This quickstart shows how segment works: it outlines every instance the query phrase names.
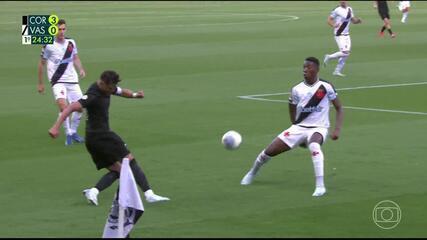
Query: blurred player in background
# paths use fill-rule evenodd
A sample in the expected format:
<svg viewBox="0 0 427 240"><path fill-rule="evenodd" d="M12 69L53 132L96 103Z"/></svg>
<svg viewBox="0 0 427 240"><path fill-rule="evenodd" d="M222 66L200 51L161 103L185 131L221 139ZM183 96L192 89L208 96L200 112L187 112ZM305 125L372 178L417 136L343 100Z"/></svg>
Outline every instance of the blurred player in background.
<svg viewBox="0 0 427 240"><path fill-rule="evenodd" d="M47 75L51 85L55 99L61 113L66 108L68 104L78 101L82 96L82 92L79 85L79 79L74 66L78 68L80 76L84 78L86 74L79 57L76 44L74 40L69 38L66 38L65 35L67 28L65 20L61 19L57 22L58 31L54 43L43 46L40 60L38 66L38 92L43 94L45 89L43 79L43 69L47 62ZM66 135L65 145L71 145L73 141L79 143L84 142L83 138L78 135L77 130L82 116L82 112L76 112L64 121L64 127Z"/></svg>
<svg viewBox="0 0 427 240"><path fill-rule="evenodd" d="M374 1L374 8L377 8L379 14L384 24L381 29L379 33L379 36L382 37L384 36L384 32L387 28L387 30L392 38L395 38L396 36L395 32L394 34L391 28L391 24L389 12L389 9L387 1Z"/></svg>
<svg viewBox="0 0 427 240"><path fill-rule="evenodd" d="M329 16L327 21L330 26L334 29L335 40L338 46L339 51L332 54L326 54L324 58L325 67L329 60L334 59L338 59L338 63L333 73L333 75L344 77L345 76L342 72L342 70L348 57L349 57L351 48L351 40L349 31L350 23L358 24L362 21L354 15L353 9L348 5L346 1L340 1L338 6L333 10Z"/></svg>
<svg viewBox="0 0 427 240"><path fill-rule="evenodd" d="M88 119L87 118L85 141L86 147L92 158L98 170L106 168L110 171L101 178L95 187L83 191L83 192L88 201L94 205L98 205L97 195L103 190L110 186L119 177L122 159L127 157L130 161L130 167L137 183L143 191L148 202L153 202L169 200L169 198L158 196L151 189L144 173L133 156L128 149L126 145L120 137L109 128L109 115L110 97L112 94L127 98L143 98L144 94L142 91L134 92L128 89L123 89L117 86L118 82L120 81L119 76L115 71L104 71L101 75L99 80L91 85L85 95L79 100L67 106L49 131L50 137L55 138L59 136L59 127L72 112L80 112L85 108L87 109Z"/></svg>
<svg viewBox="0 0 427 240"><path fill-rule="evenodd" d="M409 13L410 7L410 1L399 1L398 7L399 11L403 12L402 13L401 23L402 21L402 23L406 23L407 18Z"/></svg>
<svg viewBox="0 0 427 240"><path fill-rule="evenodd" d="M275 138L271 144L258 155L251 168L241 181L241 185L248 185L252 183L261 166L268 162L272 157L300 146L308 146L314 167L316 187L312 196L322 196L327 192L324 183L324 158L321 146L327 139L329 124L329 113L330 103L332 103L336 111L336 119L335 128L331 135L332 140L337 140L339 137L343 120L343 112L341 103L333 86L329 83L323 80L318 77L319 67L319 60L313 57L309 57L305 59L303 67L304 81L293 87L291 91L291 95L289 99L289 110L292 126L281 133Z"/></svg>

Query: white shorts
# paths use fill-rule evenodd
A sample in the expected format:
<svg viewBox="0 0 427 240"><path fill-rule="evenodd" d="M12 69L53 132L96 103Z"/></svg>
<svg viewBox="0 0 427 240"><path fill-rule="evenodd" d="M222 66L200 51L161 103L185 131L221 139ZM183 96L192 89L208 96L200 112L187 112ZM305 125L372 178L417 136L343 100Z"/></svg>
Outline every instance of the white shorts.
<svg viewBox="0 0 427 240"><path fill-rule="evenodd" d="M292 125L292 126L281 133L277 136L280 139L285 143L291 148L297 147L301 144L303 143L307 144L311 137L315 132L320 133L323 137L323 143L326 141L328 133L328 129L323 127L309 128L301 127L297 125Z"/></svg>
<svg viewBox="0 0 427 240"><path fill-rule="evenodd" d="M351 42L350 35L342 35L338 36L335 36L335 40L337 44L340 51L346 51L350 52L351 46Z"/></svg>
<svg viewBox="0 0 427 240"><path fill-rule="evenodd" d="M83 95L81 90L79 84L78 84L57 83L56 83L52 88L55 99L56 100L61 99L59 98L65 99L70 103L78 101Z"/></svg>
<svg viewBox="0 0 427 240"><path fill-rule="evenodd" d="M398 7L400 11L404 10L405 8L409 8L410 6L410 1L399 1Z"/></svg>

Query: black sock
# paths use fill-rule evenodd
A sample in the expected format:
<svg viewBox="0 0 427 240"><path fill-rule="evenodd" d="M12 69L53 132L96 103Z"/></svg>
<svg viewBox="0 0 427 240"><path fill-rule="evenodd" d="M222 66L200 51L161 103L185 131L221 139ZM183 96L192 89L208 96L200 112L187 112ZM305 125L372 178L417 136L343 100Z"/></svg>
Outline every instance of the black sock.
<svg viewBox="0 0 427 240"><path fill-rule="evenodd" d="M110 171L102 177L101 178L96 185L95 188L97 188L99 191L100 192L109 187L115 180L119 178L119 173L118 173L114 171Z"/></svg>
<svg viewBox="0 0 427 240"><path fill-rule="evenodd" d="M391 29L387 29L390 35L394 34L393 33Z"/></svg>
<svg viewBox="0 0 427 240"><path fill-rule="evenodd" d="M384 32L386 28L384 25L381 30L381 32Z"/></svg>
<svg viewBox="0 0 427 240"><path fill-rule="evenodd" d="M137 159L134 159L130 161L130 166L133 174L137 183L143 191L144 192L145 192L150 189L150 187L147 179L144 173L137 163L136 160Z"/></svg>

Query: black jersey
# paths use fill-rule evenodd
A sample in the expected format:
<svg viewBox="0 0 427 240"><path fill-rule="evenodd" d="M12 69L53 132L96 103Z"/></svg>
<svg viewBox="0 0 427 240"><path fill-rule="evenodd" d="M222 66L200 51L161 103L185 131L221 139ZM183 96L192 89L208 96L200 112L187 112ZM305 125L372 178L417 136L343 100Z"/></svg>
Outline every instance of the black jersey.
<svg viewBox="0 0 427 240"><path fill-rule="evenodd" d="M110 131L109 122L109 116L110 96L112 95L107 95L102 92L99 88L95 82L89 88L83 97L79 101L82 107L86 108L88 117L86 124L86 133L97 132L105 132Z"/></svg>

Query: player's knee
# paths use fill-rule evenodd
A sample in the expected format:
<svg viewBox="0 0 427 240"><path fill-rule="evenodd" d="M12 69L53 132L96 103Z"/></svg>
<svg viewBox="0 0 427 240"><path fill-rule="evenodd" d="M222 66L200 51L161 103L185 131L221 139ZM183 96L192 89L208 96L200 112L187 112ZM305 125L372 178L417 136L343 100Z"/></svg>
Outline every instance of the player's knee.
<svg viewBox="0 0 427 240"><path fill-rule="evenodd" d="M121 165L119 163L115 162L115 163L108 167L108 171L109 170L113 172L115 172L119 174L121 169Z"/></svg>
<svg viewBox="0 0 427 240"><path fill-rule="evenodd" d="M308 147L311 153L312 152L319 152L321 151L321 147L319 143L315 142L311 142L308 146Z"/></svg>
<svg viewBox="0 0 427 240"><path fill-rule="evenodd" d="M264 154L270 157L272 157L276 155L275 150L270 147L266 148L263 152Z"/></svg>
<svg viewBox="0 0 427 240"><path fill-rule="evenodd" d="M58 106L61 112L64 111L67 106L66 102L64 101L58 101L57 104L58 102Z"/></svg>

